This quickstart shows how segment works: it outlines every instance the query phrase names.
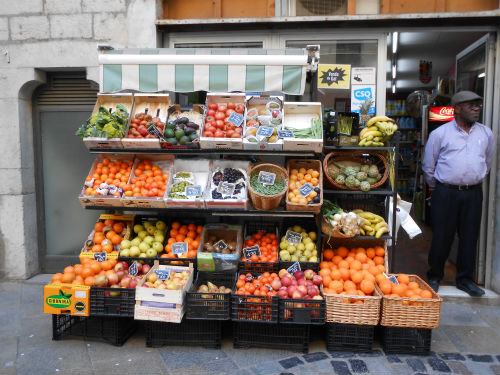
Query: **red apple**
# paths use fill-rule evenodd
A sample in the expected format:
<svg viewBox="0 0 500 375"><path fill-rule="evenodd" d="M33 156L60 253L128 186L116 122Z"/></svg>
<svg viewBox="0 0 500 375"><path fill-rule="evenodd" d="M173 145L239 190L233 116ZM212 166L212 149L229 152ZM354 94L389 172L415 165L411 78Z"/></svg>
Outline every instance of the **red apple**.
<svg viewBox="0 0 500 375"><path fill-rule="evenodd" d="M312 280L314 275L315 274L313 270L309 269L308 268L305 272L304 270L304 278L308 280Z"/></svg>
<svg viewBox="0 0 500 375"><path fill-rule="evenodd" d="M130 281L129 288L134 289L137 287L138 282L134 279L133 279Z"/></svg>
<svg viewBox="0 0 500 375"><path fill-rule="evenodd" d="M296 279L300 279L304 277L304 272L300 270L298 272L297 270L294 274L294 276Z"/></svg>
<svg viewBox="0 0 500 375"><path fill-rule="evenodd" d="M283 286L288 287L292 285L292 279L287 276L286 276L281 279L281 283Z"/></svg>
<svg viewBox="0 0 500 375"><path fill-rule="evenodd" d="M130 283L132 279L128 276L125 276L125 277L121 279L119 285L123 288L129 288Z"/></svg>
<svg viewBox="0 0 500 375"><path fill-rule="evenodd" d="M107 287L108 283L108 278L104 275L98 275L95 279L94 284L95 286L100 287Z"/></svg>
<svg viewBox="0 0 500 375"><path fill-rule="evenodd" d="M307 287L305 285L301 285L296 288L304 295L307 295Z"/></svg>
<svg viewBox="0 0 500 375"><path fill-rule="evenodd" d="M279 290L282 286L282 284L280 280L276 279L275 279L271 282L271 286L275 291Z"/></svg>
<svg viewBox="0 0 500 375"><path fill-rule="evenodd" d="M119 278L117 274L115 273L111 273L107 275L108 281L108 283L110 286L118 284L119 280Z"/></svg>
<svg viewBox="0 0 500 375"><path fill-rule="evenodd" d="M295 299L301 299L305 296L304 295L300 290L295 290L293 294L292 293L292 298Z"/></svg>
<svg viewBox="0 0 500 375"><path fill-rule="evenodd" d="M307 290L307 294L312 297L313 297L319 294L319 290L318 292L317 288L312 287L308 287Z"/></svg>
<svg viewBox="0 0 500 375"><path fill-rule="evenodd" d="M287 288L282 287L278 292L278 296L281 298L285 298L285 299L289 297L288 295Z"/></svg>
<svg viewBox="0 0 500 375"><path fill-rule="evenodd" d="M282 279L288 274L288 271L285 269L281 269L278 274L279 278Z"/></svg>
<svg viewBox="0 0 500 375"><path fill-rule="evenodd" d="M313 278L313 284L318 286L322 284L323 281L321 276L317 275L316 274Z"/></svg>
<svg viewBox="0 0 500 375"><path fill-rule="evenodd" d="M128 270L129 266L127 262L125 261L121 261L117 263L121 263L123 265L123 269L126 270Z"/></svg>
<svg viewBox="0 0 500 375"><path fill-rule="evenodd" d="M142 269L141 271L143 275L147 274L150 271L151 267L149 264L144 264L143 266L142 264Z"/></svg>

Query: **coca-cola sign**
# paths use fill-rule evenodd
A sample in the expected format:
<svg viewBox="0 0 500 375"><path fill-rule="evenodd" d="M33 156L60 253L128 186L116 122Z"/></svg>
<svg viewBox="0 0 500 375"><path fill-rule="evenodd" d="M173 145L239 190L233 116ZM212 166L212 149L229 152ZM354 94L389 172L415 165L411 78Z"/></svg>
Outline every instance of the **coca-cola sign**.
<svg viewBox="0 0 500 375"><path fill-rule="evenodd" d="M429 121L450 121L454 119L454 108L451 106L446 106L442 107L430 107L429 110Z"/></svg>

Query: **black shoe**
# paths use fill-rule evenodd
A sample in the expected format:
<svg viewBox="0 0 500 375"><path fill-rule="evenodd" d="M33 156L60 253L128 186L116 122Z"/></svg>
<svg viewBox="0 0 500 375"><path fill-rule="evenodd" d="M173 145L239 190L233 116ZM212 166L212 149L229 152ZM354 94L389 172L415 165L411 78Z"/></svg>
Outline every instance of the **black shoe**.
<svg viewBox="0 0 500 375"><path fill-rule="evenodd" d="M429 286L437 293L439 289L439 280L435 279L429 279L428 282Z"/></svg>
<svg viewBox="0 0 500 375"><path fill-rule="evenodd" d="M477 297L483 296L485 294L484 290L483 290L474 284L471 280L467 279L462 279L464 280L458 280L456 281L456 285L457 289L464 291L470 295L470 296Z"/></svg>

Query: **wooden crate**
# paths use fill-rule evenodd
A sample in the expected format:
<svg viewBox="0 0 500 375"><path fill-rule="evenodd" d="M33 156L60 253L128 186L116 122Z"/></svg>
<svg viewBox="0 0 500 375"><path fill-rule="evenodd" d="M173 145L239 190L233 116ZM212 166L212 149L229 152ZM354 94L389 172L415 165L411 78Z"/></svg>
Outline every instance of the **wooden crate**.
<svg viewBox="0 0 500 375"><path fill-rule="evenodd" d="M265 95L261 96L247 96L246 101L245 110L248 114L248 110L254 108L258 110L265 109L268 102L275 102L280 104L281 111L283 115L283 102L284 98L281 96L270 96ZM279 139L274 143L262 142L264 143L252 142L245 138L245 134L247 130L246 124L249 118L246 118L244 122L243 135L243 149L248 150L273 150L279 151L283 150L283 140ZM281 121L281 125L275 127L278 130L283 130L283 124L284 118L282 115Z"/></svg>
<svg viewBox="0 0 500 375"><path fill-rule="evenodd" d="M318 116L322 124L322 107L320 102L285 102L284 105L284 123L283 121L284 128L288 127L299 128L306 128L310 127L310 123L313 116ZM283 141L283 151L313 151L316 153L321 153L323 149L323 137L320 139L294 138L285 138Z"/></svg>
<svg viewBox="0 0 500 375"><path fill-rule="evenodd" d="M307 169L311 168L319 172L319 182L317 186L321 189L319 194L320 198L320 202L312 204L302 204L290 202L288 198L288 194L289 190L288 185L286 192L286 211L312 211L316 213L320 212L323 201L323 174L322 165L320 160L302 159L290 159L287 164L287 172L290 179L290 170L303 168Z"/></svg>

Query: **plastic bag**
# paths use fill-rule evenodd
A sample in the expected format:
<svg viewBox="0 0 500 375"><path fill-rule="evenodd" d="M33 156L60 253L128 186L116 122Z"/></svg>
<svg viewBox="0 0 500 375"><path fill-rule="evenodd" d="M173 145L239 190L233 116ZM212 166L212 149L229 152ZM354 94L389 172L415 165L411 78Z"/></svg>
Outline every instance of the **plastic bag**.
<svg viewBox="0 0 500 375"><path fill-rule="evenodd" d="M411 240L416 236L422 233L421 229L419 227L410 215L412 203L405 201L400 199L398 194L397 208L396 221L395 241L397 244L397 235L401 225L406 232ZM393 199L391 196L389 199L389 208L388 227L391 234L392 232L393 205ZM387 246L392 245L392 240L388 240Z"/></svg>

